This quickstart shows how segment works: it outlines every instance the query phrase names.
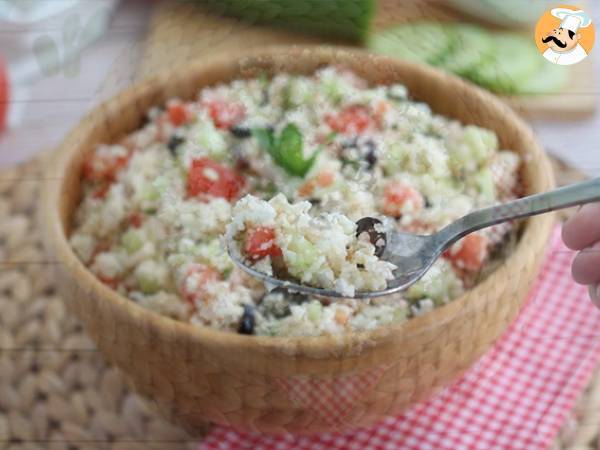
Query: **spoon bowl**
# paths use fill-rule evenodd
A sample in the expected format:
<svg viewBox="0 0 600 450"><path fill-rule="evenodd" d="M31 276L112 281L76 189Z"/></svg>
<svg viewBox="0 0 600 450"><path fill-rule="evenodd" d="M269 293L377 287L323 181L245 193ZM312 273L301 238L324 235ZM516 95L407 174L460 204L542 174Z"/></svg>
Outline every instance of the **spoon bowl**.
<svg viewBox="0 0 600 450"><path fill-rule="evenodd" d="M420 251L424 246L431 242L430 237L408 233L388 233L388 241L382 259L389 261L397 266L394 272L396 277L390 281L385 289L374 291L357 291L352 298L361 299L368 299L391 294L408 288L422 277L435 261L437 257L424 258L425 254ZM325 289L297 283L293 281L276 278L258 270L246 263L238 252L234 250L232 242L227 242L228 253L236 265L249 274L266 283L268 287L281 287L290 292L295 292L322 297L335 298L348 298L336 290Z"/></svg>
<svg viewBox="0 0 600 450"><path fill-rule="evenodd" d="M351 298L368 299L396 293L406 289L423 277L441 254L459 239L472 232L504 222L596 201L600 201L600 177L567 186L548 192L530 196L476 211L464 216L431 235L419 235L403 232L391 231L386 234L386 247L380 259L393 263L396 267L394 274L395 278L389 281L385 289L374 291L357 291ZM269 285L281 287L291 292L298 292L322 297L347 298L348 296L331 289L323 289L276 278L248 266L239 253L233 250L233 243L230 237L227 243L229 255L240 268Z"/></svg>

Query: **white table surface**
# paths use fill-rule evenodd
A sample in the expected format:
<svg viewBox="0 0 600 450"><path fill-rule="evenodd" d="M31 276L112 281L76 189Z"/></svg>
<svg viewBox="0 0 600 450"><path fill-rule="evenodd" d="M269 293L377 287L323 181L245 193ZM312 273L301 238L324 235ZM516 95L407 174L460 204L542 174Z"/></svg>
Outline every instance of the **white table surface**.
<svg viewBox="0 0 600 450"><path fill-rule="evenodd" d="M39 152L55 147L74 124L95 104L116 92L134 79L144 36L154 3L147 0L123 0L116 11L108 32L82 53L80 71L75 77L68 77L63 74L40 78L31 87L27 97L21 100L22 116L21 124L0 136L0 166L7 166L27 159ZM592 175L600 176L600 113L587 119L568 121L536 121L532 124L545 148ZM600 24L600 13L594 12L593 17L596 24ZM600 84L600 65L596 63L595 72ZM589 92L600 102L600 92ZM595 50L600 53L600 42Z"/></svg>

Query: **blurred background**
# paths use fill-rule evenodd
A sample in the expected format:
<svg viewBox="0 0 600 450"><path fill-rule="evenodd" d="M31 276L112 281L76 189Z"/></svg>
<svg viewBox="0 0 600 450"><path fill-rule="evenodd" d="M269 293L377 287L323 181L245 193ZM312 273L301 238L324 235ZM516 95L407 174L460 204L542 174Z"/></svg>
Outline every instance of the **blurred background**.
<svg viewBox="0 0 600 450"><path fill-rule="evenodd" d="M535 47L534 35L535 25L542 13L558 3L545 0L491 0L483 2L473 0L421 1L365 0L293 2L289 0L252 1L176 0L0 0L0 106L0 121L5 123L0 139L0 167L13 165L56 146L72 126L94 105L138 79L193 57L199 57L214 52L273 43L335 43L360 46L389 55L413 59L449 70L503 96L530 121L547 150L590 175L600 174L600 153L596 147L600 134L600 119L596 112L600 71L593 63L594 52L583 62L574 66L556 66L544 60ZM591 3L571 2L575 6L583 7L597 23L600 17Z"/></svg>

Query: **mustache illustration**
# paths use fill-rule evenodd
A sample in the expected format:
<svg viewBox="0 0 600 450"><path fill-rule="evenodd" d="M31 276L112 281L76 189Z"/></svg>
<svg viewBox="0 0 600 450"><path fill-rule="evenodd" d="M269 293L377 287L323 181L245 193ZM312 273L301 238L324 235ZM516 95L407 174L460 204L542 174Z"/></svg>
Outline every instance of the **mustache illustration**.
<svg viewBox="0 0 600 450"><path fill-rule="evenodd" d="M542 42L545 43L549 43L547 42L553 41L557 46L561 48L564 48L568 45L557 38L554 36L549 36L545 38L542 38Z"/></svg>

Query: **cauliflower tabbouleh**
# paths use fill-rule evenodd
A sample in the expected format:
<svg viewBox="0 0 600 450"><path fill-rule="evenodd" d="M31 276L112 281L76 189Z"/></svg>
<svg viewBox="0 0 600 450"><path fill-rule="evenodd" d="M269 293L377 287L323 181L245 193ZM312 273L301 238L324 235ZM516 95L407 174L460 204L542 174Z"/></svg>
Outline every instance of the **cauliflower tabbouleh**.
<svg viewBox="0 0 600 450"><path fill-rule="evenodd" d="M369 87L365 81L342 68L326 67L309 76L280 74L270 79L260 77L202 89L196 101L172 100L163 108L150 109L147 124L118 143L97 146L82 168L83 199L76 213L70 242L79 257L102 282L150 310L193 324L258 335L303 336L340 333L349 330L365 330L418 315L454 299L471 286L480 273L493 265L494 255L512 231L510 224L471 234L453 246L418 283L404 293L371 300L344 299L332 302L277 290L266 292L265 287L233 265L222 240L229 222L240 241L240 248L258 265L270 270L273 260L282 255L287 270L299 279L330 285L344 292L381 288L393 268L379 258L382 248L379 224L427 235L472 210L514 198L518 190L519 155L500 149L494 132L434 115L426 104L410 100L403 84Z"/></svg>
<svg viewBox="0 0 600 450"><path fill-rule="evenodd" d="M357 224L341 213L323 213L315 218L308 214L312 203L305 201L291 205L283 194L278 194L268 202L249 195L240 200L233 209L233 219L227 230L228 238L237 244L234 248L242 259L262 272L280 278L291 278L305 284L332 289L350 297L354 296L355 291L382 290L393 277L395 265L379 259L376 246L367 232L358 232ZM381 226L381 240L385 239L385 227Z"/></svg>

